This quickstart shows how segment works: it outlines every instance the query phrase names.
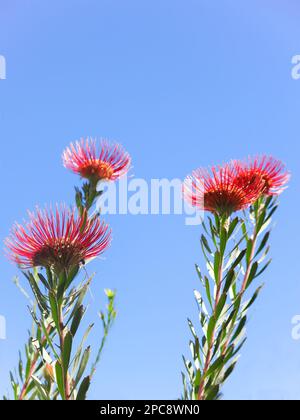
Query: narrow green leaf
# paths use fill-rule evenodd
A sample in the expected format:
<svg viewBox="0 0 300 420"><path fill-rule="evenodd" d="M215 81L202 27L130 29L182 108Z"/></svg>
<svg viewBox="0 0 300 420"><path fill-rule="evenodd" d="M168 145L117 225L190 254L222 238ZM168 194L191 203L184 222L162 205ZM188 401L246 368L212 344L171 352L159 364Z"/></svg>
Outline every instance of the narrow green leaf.
<svg viewBox="0 0 300 420"><path fill-rule="evenodd" d="M230 224L229 230L228 233L228 238L230 238L234 232L239 222L239 218L237 216Z"/></svg>
<svg viewBox="0 0 300 420"><path fill-rule="evenodd" d="M241 320L231 340L231 343L233 343L238 337L244 328L246 324L247 320L247 318L245 315Z"/></svg>
<svg viewBox="0 0 300 420"><path fill-rule="evenodd" d="M262 274L263 274L264 271L268 268L272 261L273 260L269 260L267 264L255 275L255 278L257 278Z"/></svg>
<svg viewBox="0 0 300 420"><path fill-rule="evenodd" d="M80 267L81 266L77 265L73 267L67 277L65 286L65 290L67 290L71 284L73 282L79 271Z"/></svg>
<svg viewBox="0 0 300 420"><path fill-rule="evenodd" d="M227 293L235 280L235 272L234 270L230 270L227 275L226 278L226 280L223 292L226 293Z"/></svg>
<svg viewBox="0 0 300 420"><path fill-rule="evenodd" d="M211 307L211 308L213 307L212 298L211 292L209 279L206 276L205 279L205 283L206 295L208 300Z"/></svg>
<svg viewBox="0 0 300 420"><path fill-rule="evenodd" d="M208 242L204 235L202 235L201 239L202 243L206 249L211 255L212 253L212 252Z"/></svg>
<svg viewBox="0 0 300 420"><path fill-rule="evenodd" d="M65 390L63 376L63 372L62 367L59 361L57 361L55 367L56 376L57 386L60 394L63 400L65 400Z"/></svg>
<svg viewBox="0 0 300 420"><path fill-rule="evenodd" d="M207 333L207 343L210 344L212 342L215 328L216 324L216 320L214 316L213 315L210 319L208 326Z"/></svg>
<svg viewBox="0 0 300 420"><path fill-rule="evenodd" d="M91 352L91 348L89 346L84 352L81 360L75 380L74 388L76 388L84 373L88 363L90 356Z"/></svg>
<svg viewBox="0 0 300 420"><path fill-rule="evenodd" d="M222 228L220 238L220 255L223 259L227 244L228 236L227 230L224 228Z"/></svg>
<svg viewBox="0 0 300 420"><path fill-rule="evenodd" d="M250 265L251 261L251 257L253 249L254 243L252 239L250 239L247 244L246 258L247 264L248 265Z"/></svg>
<svg viewBox="0 0 300 420"><path fill-rule="evenodd" d="M256 276L256 275L258 268L258 264L256 261L252 266L250 272L246 287L247 288L249 287Z"/></svg>
<svg viewBox="0 0 300 420"><path fill-rule="evenodd" d="M221 314L223 310L226 303L227 298L227 294L225 293L223 293L220 299L216 308L215 314L215 318L217 322L218 321Z"/></svg>
<svg viewBox="0 0 300 420"><path fill-rule="evenodd" d="M63 350L63 356L62 354L63 362L63 366L64 372L67 372L69 368L70 359L72 350L73 339L72 335L70 331L69 330L65 336Z"/></svg>
<svg viewBox="0 0 300 420"><path fill-rule="evenodd" d="M246 306L244 310L244 312L248 312L247 311L254 303L258 297L263 287L264 286L260 286L255 292L253 296L249 302Z"/></svg>
<svg viewBox="0 0 300 420"><path fill-rule="evenodd" d="M82 382L78 392L77 399L78 400L86 400L87 393L89 389L91 383L90 380L90 376L87 376Z"/></svg>
<svg viewBox="0 0 300 420"><path fill-rule="evenodd" d="M270 231L266 233L256 253L255 257L257 257L260 253L265 247L269 240L271 232Z"/></svg>
<svg viewBox="0 0 300 420"><path fill-rule="evenodd" d="M45 278L41 273L38 273L38 276L40 280L47 290L51 289L50 288L48 282Z"/></svg>
<svg viewBox="0 0 300 420"><path fill-rule="evenodd" d="M244 251L241 251L239 255L234 262L230 268L232 270L234 270L242 261L246 254L246 250L242 250Z"/></svg>
<svg viewBox="0 0 300 420"><path fill-rule="evenodd" d="M70 329L73 337L75 337L77 331L79 327L81 321L85 312L84 307L82 304L76 311L72 322L71 327Z"/></svg>
<svg viewBox="0 0 300 420"><path fill-rule="evenodd" d="M58 331L60 330L59 319L57 304L54 294L51 291L49 294L49 299L51 310L51 314L56 327Z"/></svg>
<svg viewBox="0 0 300 420"><path fill-rule="evenodd" d="M214 273L216 284L219 284L220 280L220 272L219 274L221 263L221 257L220 252L217 251L215 255L214 262Z"/></svg>
<svg viewBox="0 0 300 420"><path fill-rule="evenodd" d="M216 373L214 372L218 370L218 371L222 370L224 363L224 357L222 356L220 356L211 366L208 370L206 375L205 376L206 378L211 376L212 375Z"/></svg>

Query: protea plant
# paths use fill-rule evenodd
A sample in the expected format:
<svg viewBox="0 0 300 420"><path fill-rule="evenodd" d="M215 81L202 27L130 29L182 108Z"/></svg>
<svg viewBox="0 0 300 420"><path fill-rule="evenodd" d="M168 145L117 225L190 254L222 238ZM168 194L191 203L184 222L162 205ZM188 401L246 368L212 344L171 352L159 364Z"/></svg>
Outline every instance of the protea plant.
<svg viewBox="0 0 300 420"><path fill-rule="evenodd" d="M91 324L83 335L80 328L87 308L83 302L94 275L90 276L87 271L87 264L107 250L111 242L111 231L107 224L100 219L97 212L89 212L100 194L97 190L97 182L105 180L115 181L127 172L130 166L130 156L118 145L111 145L107 142L101 142L97 148L96 141L79 142L66 150L63 155L63 161L66 166L87 180L81 188L76 187L76 208L69 208L64 205L56 206L55 210L49 209L42 210L37 208L35 212L29 214L29 221L23 225L15 224L10 235L5 242L8 256L21 269L28 281L35 299L35 304L29 308L33 319L33 328L25 348L25 354L20 356L17 374L11 373L11 381L15 400L82 400L86 398L109 332L116 316L115 304L115 292L108 289L104 291L108 300L107 311L99 313L103 328L103 334L93 363L89 362L93 349L84 345L93 327ZM83 336L77 341L79 333Z"/></svg>
<svg viewBox="0 0 300 420"><path fill-rule="evenodd" d="M248 311L257 298L262 288L261 284L257 285L257 279L265 272L271 261L267 259L270 249L269 242L272 225L272 217L278 207L278 197L286 187L290 176L281 162L270 157L263 157L241 161L235 161L211 170L198 169L185 180L183 190L185 199L192 205L209 213L203 224L203 233L201 237L201 247L203 255L204 268L196 267L203 291L194 291L199 311L201 334L189 319L188 322L193 338L190 344L192 360L183 359L188 375L182 373L184 386L183 399L190 400L213 400L221 398L221 387L233 371L238 360L240 351L245 341L245 331Z"/></svg>

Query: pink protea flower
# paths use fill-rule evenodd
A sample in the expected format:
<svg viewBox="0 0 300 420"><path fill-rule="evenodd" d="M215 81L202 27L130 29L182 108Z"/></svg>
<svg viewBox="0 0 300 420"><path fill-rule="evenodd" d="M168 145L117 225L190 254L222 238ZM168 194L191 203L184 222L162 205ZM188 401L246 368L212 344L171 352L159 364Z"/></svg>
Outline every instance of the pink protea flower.
<svg viewBox="0 0 300 420"><path fill-rule="evenodd" d="M237 177L241 169L237 165L227 164L222 167L217 168L213 167L210 171L203 169L199 169L193 172L191 176L187 177L184 183L183 190L184 197L187 202L198 209L207 211L221 215L226 215L228 216L234 212L248 208L252 204L260 197L263 185L261 179L256 177L250 185L249 183L242 185L242 183L236 182Z"/></svg>
<svg viewBox="0 0 300 420"><path fill-rule="evenodd" d="M111 239L111 232L105 223L100 222L99 218L88 218L86 212L81 216L76 215L75 210L64 207L58 208L57 206L55 213L51 210L43 210L37 209L35 213L29 213L30 221L23 226L15 224L11 234L5 241L8 257L23 268L30 268L39 266L47 268L53 268L56 273L67 270L101 254L109 247Z"/></svg>
<svg viewBox="0 0 300 420"><path fill-rule="evenodd" d="M280 161L268 156L263 156L253 159L249 158L249 160L245 162L235 161L234 164L237 171L236 183L240 184L241 186L250 185L261 179L263 183L262 195L272 196L281 194L285 188L290 179L290 175L286 169L285 165Z"/></svg>
<svg viewBox="0 0 300 420"><path fill-rule="evenodd" d="M130 168L131 162L131 156L125 151L121 145L117 144L111 144L106 141L101 141L98 148L97 145L96 140L91 139L83 140L71 144L63 153L63 162L65 167L87 179L97 182L101 180L110 181L114 181L120 178L127 173Z"/></svg>

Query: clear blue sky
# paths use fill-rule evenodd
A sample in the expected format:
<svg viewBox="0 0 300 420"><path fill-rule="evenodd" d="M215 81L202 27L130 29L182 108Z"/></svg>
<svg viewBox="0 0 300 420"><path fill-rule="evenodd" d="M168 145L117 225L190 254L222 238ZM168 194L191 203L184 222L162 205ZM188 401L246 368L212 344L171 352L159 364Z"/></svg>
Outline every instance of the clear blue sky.
<svg viewBox="0 0 300 420"><path fill-rule="evenodd" d="M252 313L248 328L248 341L237 369L224 389L225 398L300 398L300 343L291 339L291 318L300 312L300 293L299 274L295 269L299 256L299 132L300 82L291 78L291 57L300 53L299 1L293 0L142 0L0 0L0 53L7 59L7 81L0 80L0 164L2 181L0 239L4 239L14 221L23 219L27 210L41 204L73 200L73 186L78 179L64 170L60 158L63 148L71 141L83 136L104 136L121 142L132 155L135 176L147 179L183 177L193 169L252 154L267 153L284 160L294 175L290 187L283 196L272 239L274 263L265 276L266 287ZM199 285L193 264L201 261L198 227L186 227L182 216L110 216L109 220L114 230L114 243L105 260L92 265L98 274L93 286L95 302L91 304L89 318L95 318L104 287L116 288L118 292L118 319L107 346L90 397L103 399L178 398L181 392L181 353L189 354L186 318L197 314L192 290ZM16 364L18 350L24 342L30 322L25 301L10 280L18 272L1 254L0 313L7 318L8 339L0 342L0 389L2 393L8 388L8 368Z"/></svg>

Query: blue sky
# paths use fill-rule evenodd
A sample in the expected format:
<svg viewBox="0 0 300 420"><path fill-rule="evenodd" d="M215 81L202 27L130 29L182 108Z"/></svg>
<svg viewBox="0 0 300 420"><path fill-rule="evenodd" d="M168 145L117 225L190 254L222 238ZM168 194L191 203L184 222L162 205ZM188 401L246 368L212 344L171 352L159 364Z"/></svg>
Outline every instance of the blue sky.
<svg viewBox="0 0 300 420"><path fill-rule="evenodd" d="M0 239L4 239L14 221L24 219L27 210L38 204L73 201L73 187L79 180L62 167L60 154L68 143L83 136L105 137L121 142L132 155L135 175L140 178L182 178L194 168L261 153L271 154L285 161L293 175L290 187L283 196L272 239L274 262L264 278L266 286L250 317L248 328L248 341L237 369L224 389L225 398L300 398L300 343L291 339L291 318L300 312L300 293L299 276L295 269L298 257L299 209L299 130L300 82L291 78L291 57L300 53L299 3L295 0L222 0L62 0L5 0L0 0L0 52L7 60L7 80L0 80L0 167L2 181ZM182 353L188 354L189 335L186 318L197 314L192 290L199 286L193 263L201 261L199 227L185 227L183 216L117 216L108 217L114 232L114 242L104 261L97 261L90 269L98 272L94 285L89 317L94 320L99 305L104 303L102 290L107 286L118 290L118 320L109 339L90 397L101 399L178 398L181 392ZM0 341L0 389L2 394L8 387L8 369L16 364L18 350L24 342L30 322L25 301L11 281L17 270L1 254L0 313L7 318L7 341ZM97 332L91 342L97 343Z"/></svg>

